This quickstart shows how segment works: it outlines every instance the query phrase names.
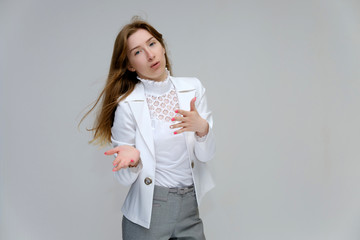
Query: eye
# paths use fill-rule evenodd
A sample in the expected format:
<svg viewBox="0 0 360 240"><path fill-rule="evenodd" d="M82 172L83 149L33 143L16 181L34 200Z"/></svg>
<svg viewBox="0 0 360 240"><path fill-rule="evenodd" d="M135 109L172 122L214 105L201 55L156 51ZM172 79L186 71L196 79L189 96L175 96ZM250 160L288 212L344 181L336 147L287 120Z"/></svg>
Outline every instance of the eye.
<svg viewBox="0 0 360 240"><path fill-rule="evenodd" d="M156 44L155 40L154 42L152 42L148 45L151 46L152 46Z"/></svg>
<svg viewBox="0 0 360 240"><path fill-rule="evenodd" d="M141 52L138 50L137 51L136 50L134 54L135 56L139 54Z"/></svg>

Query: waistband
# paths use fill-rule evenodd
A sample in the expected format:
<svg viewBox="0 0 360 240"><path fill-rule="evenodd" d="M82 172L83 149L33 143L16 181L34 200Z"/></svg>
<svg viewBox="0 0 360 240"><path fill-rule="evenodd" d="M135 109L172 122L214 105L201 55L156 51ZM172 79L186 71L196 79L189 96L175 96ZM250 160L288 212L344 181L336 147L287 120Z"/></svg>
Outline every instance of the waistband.
<svg viewBox="0 0 360 240"><path fill-rule="evenodd" d="M181 195L182 194L186 194L186 193L194 191L194 186L192 185L190 186L178 188L169 188L169 192L172 193L176 193Z"/></svg>
<svg viewBox="0 0 360 240"><path fill-rule="evenodd" d="M194 191L194 185L183 187L179 187L169 188L161 186L155 185L155 191L157 192L161 191L165 191L169 193L175 193L181 195Z"/></svg>

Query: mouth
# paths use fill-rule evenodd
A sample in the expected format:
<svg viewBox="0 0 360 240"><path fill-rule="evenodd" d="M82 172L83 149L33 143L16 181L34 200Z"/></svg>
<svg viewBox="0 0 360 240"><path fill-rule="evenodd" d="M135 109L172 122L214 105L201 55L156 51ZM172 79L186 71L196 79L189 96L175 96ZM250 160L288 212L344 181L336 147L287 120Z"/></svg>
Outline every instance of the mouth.
<svg viewBox="0 0 360 240"><path fill-rule="evenodd" d="M160 65L160 61L158 61L150 66L152 67L150 68L155 68L159 66Z"/></svg>

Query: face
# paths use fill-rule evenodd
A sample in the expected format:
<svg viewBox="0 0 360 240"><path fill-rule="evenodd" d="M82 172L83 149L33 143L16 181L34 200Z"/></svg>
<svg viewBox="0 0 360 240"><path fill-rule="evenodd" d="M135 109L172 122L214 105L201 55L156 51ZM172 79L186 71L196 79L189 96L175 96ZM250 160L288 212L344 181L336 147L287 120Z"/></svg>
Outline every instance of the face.
<svg viewBox="0 0 360 240"><path fill-rule="evenodd" d="M143 29L139 29L128 38L127 45L128 52L127 53L127 57L129 61L128 70L131 71L136 72L140 78L152 80L157 81L161 81L165 80L167 76L167 72L165 68L166 64L165 55L165 50L159 41L150 34L147 30Z"/></svg>

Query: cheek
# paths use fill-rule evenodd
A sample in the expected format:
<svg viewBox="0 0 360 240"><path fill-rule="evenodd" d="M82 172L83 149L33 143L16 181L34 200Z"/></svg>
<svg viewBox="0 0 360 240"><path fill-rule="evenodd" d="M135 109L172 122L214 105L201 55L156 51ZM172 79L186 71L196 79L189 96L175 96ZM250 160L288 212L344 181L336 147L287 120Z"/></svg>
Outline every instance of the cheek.
<svg viewBox="0 0 360 240"><path fill-rule="evenodd" d="M127 63L129 66L133 66L134 62L133 64L133 60L131 56L127 55Z"/></svg>
<svg viewBox="0 0 360 240"><path fill-rule="evenodd" d="M131 57L129 58L128 59L129 65L130 65L135 68L138 66L138 59L136 58Z"/></svg>
<svg viewBox="0 0 360 240"><path fill-rule="evenodd" d="M138 71L142 71L146 68L146 64L147 62L144 58L140 57L137 57L135 60L131 61L132 67L133 67Z"/></svg>

